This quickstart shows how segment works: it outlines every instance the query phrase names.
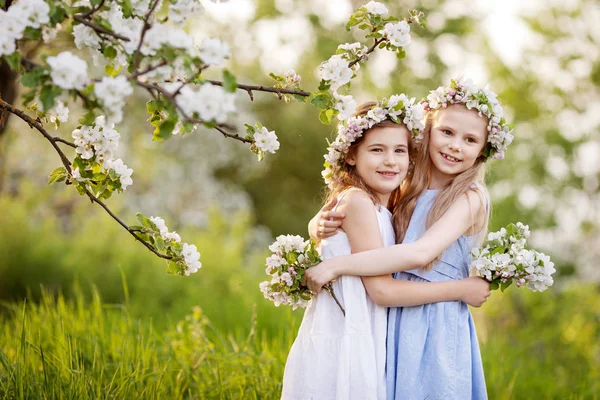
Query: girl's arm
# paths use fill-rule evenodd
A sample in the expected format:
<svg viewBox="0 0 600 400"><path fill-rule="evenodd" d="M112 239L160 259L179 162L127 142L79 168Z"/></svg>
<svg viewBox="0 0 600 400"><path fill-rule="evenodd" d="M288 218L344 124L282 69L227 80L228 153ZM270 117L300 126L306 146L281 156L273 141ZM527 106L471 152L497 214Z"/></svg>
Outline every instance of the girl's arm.
<svg viewBox="0 0 600 400"><path fill-rule="evenodd" d="M460 280L441 282L416 282L393 279L391 275L372 277L361 277L370 297L376 304L386 307L407 307L445 301L462 301L474 307L479 307L486 301L490 294L490 284L480 277L472 277Z"/></svg>
<svg viewBox="0 0 600 400"><path fill-rule="evenodd" d="M489 284L479 278L470 278L465 280L435 283L427 282L413 282L396 280L389 275L370 277L362 277L363 283L369 295L374 302L382 306L411 306L443 301L463 301L478 308L489 296ZM348 237L353 253L381 248L383 244L375 210L371 199L363 192L356 191L347 195L339 209L343 210L347 216L344 220L342 226Z"/></svg>
<svg viewBox="0 0 600 400"><path fill-rule="evenodd" d="M320 291L321 287L325 284L341 275L368 276L383 275L422 267L432 261L470 228L472 224L472 215L478 215L482 206L480 197L473 191L469 191L457 199L443 216L430 227L420 239L412 243L401 244L379 249L366 251L348 256L342 256L327 260L308 270L306 274L307 284L311 290Z"/></svg>

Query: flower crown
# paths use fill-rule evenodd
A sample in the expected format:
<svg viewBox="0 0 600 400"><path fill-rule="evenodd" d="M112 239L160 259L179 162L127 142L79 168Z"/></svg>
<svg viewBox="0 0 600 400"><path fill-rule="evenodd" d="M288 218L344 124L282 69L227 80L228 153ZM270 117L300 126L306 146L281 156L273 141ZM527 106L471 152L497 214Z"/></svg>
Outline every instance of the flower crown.
<svg viewBox="0 0 600 400"><path fill-rule="evenodd" d="M487 158L503 159L505 150L513 140L512 129L505 121L503 109L497 98L497 94L486 87L483 89L478 89L470 79L458 78L460 79L451 79L449 87L442 86L431 92L426 98L421 101L426 111L434 110L447 107L452 104L464 104L469 110L474 108L479 111L479 116L485 115L489 119L488 128L488 144L484 151L484 156Z"/></svg>
<svg viewBox="0 0 600 400"><path fill-rule="evenodd" d="M328 153L324 155L325 161L322 175L327 185L332 189L336 176L345 164L345 157L352 143L362 136L365 131L371 128L375 125L387 119L399 124L404 124L415 138L420 136L424 126L422 122L424 118L424 111L423 107L420 103L415 104L415 98L410 99L404 94L393 95L388 99L384 99L376 104L364 115L351 117L346 121L338 126L338 131L335 141L328 146Z"/></svg>

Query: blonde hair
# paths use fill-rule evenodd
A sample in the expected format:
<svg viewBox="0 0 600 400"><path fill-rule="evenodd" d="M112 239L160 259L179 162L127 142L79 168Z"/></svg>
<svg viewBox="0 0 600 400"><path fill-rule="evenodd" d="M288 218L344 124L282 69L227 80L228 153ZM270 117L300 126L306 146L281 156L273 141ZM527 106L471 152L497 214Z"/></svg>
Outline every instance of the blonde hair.
<svg viewBox="0 0 600 400"><path fill-rule="evenodd" d="M328 203L346 189L353 187L360 189L369 195L373 202L377 204L376 196L374 192L360 177L356 172L356 167L351 165L344 161L344 165L336 174L336 178L332 186L328 188L324 197L323 205ZM389 119L385 119L372 127L364 131L361 137L354 141L351 145L348 152L345 157L352 155L371 129L378 127L393 127L402 125L395 122ZM370 109L378 104L372 101L361 104L358 106L353 116L357 117L366 115ZM400 198L400 187L392 191L387 207L393 210ZM414 145L410 131L407 135L409 156L411 159L414 152Z"/></svg>
<svg viewBox="0 0 600 400"><path fill-rule="evenodd" d="M401 195L393 210L394 220L393 219L397 243L402 243L408 229L409 223L419 197L429 187L433 165L429 153L429 147L431 130L440 110L426 112L426 119L421 141L414 157L414 168L402 187ZM475 226L475 222L483 216L483 223L477 234L475 240L480 242L487 230L490 211L488 191L484 181L485 173L485 158L481 153L473 165L468 169L457 175L440 190L429 212L426 222L426 229L430 228L436 221L440 219L454 202L461 196L470 190L475 190L479 195L483 204L479 214L475 216L471 214L472 226L471 231ZM435 260L422 268L430 270Z"/></svg>

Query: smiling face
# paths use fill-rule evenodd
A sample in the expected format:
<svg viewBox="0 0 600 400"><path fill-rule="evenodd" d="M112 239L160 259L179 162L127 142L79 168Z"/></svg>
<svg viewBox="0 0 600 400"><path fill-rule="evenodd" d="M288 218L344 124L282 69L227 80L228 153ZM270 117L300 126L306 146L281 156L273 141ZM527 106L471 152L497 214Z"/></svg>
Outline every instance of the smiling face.
<svg viewBox="0 0 600 400"><path fill-rule="evenodd" d="M392 126L377 126L367 131L362 140L347 156L346 161L349 165L355 166L357 175L362 179L364 183L372 189L379 203L385 206L392 192L399 187L406 176L409 166L409 137L410 133L404 125L394 125Z"/></svg>
<svg viewBox="0 0 600 400"><path fill-rule="evenodd" d="M453 105L440 110L432 126L429 141L429 155L433 165L430 188L437 188L443 186L457 175L470 168L481 154L487 142L487 118L479 116L475 110L468 110L464 105Z"/></svg>

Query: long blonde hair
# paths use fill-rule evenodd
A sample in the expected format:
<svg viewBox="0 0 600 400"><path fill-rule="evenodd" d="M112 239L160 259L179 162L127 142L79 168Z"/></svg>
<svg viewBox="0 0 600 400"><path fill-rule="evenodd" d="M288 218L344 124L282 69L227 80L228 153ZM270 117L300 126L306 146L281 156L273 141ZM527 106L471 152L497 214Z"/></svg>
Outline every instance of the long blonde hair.
<svg viewBox="0 0 600 400"><path fill-rule="evenodd" d="M427 112L425 126L420 143L414 156L414 167L411 174L403 186L400 197L393 210L395 231L397 243L402 243L408 229L409 223L419 197L429 187L433 165L429 153L430 136L432 127L439 113L439 110ZM481 154L471 167L456 176L440 190L429 212L426 222L426 229L430 228L436 221L440 219L455 201L469 190L474 190L479 194L484 206L480 209L483 214L484 222L475 240L480 241L487 230L490 211L488 191L484 181L485 173L485 157ZM476 216L471 215L473 227L482 214ZM430 262L424 269L430 269L434 262Z"/></svg>
<svg viewBox="0 0 600 400"><path fill-rule="evenodd" d="M370 196L373 202L377 204L376 196L374 192L359 176L356 172L356 167L344 162L344 166L337 173L333 184L331 188L327 188L323 205L328 203L346 189L353 187L359 188ZM346 156L345 157L352 155L371 129L378 127L392 127L401 125L388 119L385 119L367 130L356 140L352 143ZM358 106L354 114L356 117L366 115L370 109L378 104L372 101L364 103ZM387 207L392 211L400 199L400 187L392 191ZM408 148L409 156L412 161L412 156L414 152L414 144L412 136L409 132L408 137Z"/></svg>

